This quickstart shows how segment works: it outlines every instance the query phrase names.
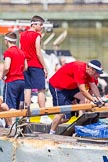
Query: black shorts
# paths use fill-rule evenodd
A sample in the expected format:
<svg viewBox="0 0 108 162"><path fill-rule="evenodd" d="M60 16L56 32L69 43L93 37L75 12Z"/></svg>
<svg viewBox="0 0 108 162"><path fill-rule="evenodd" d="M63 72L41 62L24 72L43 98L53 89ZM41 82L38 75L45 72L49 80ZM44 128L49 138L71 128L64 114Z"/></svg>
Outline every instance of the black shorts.
<svg viewBox="0 0 108 162"><path fill-rule="evenodd" d="M30 67L29 67L27 71L24 72L25 82L25 89L36 89L40 90L45 89L45 76L44 72L42 68Z"/></svg>
<svg viewBox="0 0 108 162"><path fill-rule="evenodd" d="M71 90L64 89L62 90L57 89L51 86L51 84L49 84L49 88L53 98L53 106L69 105L72 105L72 101L75 99L74 96L76 94L80 91L79 88L78 88ZM67 113L66 112L66 117L67 119L71 118L71 112Z"/></svg>
<svg viewBox="0 0 108 162"><path fill-rule="evenodd" d="M16 81L5 83L3 95L3 102L4 102L8 105L11 110L11 108L18 109L19 109L20 103L21 101L24 102L24 88L25 84L24 80L18 80Z"/></svg>

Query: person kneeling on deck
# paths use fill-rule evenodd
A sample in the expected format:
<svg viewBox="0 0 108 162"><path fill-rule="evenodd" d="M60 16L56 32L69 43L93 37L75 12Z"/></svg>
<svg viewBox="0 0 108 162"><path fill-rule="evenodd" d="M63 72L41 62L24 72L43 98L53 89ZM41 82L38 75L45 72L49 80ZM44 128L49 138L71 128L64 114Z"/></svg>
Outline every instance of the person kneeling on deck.
<svg viewBox="0 0 108 162"><path fill-rule="evenodd" d="M86 103L85 102L85 98L86 98L94 103L98 106L100 107L104 104L101 98L98 88L95 83L95 78L101 74L103 73L100 61L96 60L92 60L88 63L77 61L68 63L60 68L49 80L49 86L50 90L53 100L53 106L70 105L71 105L73 100L76 99L78 99L80 104ZM70 113L63 114L59 114L55 115L55 116L52 123L50 131L50 134L55 134L56 129L59 124L66 122L74 115L74 112L68 112ZM96 101L94 98L87 90L86 87L88 84L92 92L96 98Z"/></svg>

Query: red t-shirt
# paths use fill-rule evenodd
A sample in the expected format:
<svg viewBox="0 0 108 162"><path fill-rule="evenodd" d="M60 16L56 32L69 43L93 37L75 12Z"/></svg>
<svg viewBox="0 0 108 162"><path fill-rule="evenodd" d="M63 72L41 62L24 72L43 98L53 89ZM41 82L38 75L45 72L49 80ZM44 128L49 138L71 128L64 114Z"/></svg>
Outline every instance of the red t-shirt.
<svg viewBox="0 0 108 162"><path fill-rule="evenodd" d="M6 76L7 76L7 80L6 78L5 82L11 82L17 80L24 80L24 76L23 72L24 70L24 66L25 56L22 50L21 50L16 46L11 46L11 47L7 49L4 53L4 58L8 57L11 58L11 62L9 71Z"/></svg>
<svg viewBox="0 0 108 162"><path fill-rule="evenodd" d="M90 86L88 85L90 84L85 84L86 90L91 90ZM94 77L94 82L97 86L98 84L98 79L95 79Z"/></svg>
<svg viewBox="0 0 108 162"><path fill-rule="evenodd" d="M39 60L37 56L35 44L36 43L36 39L39 35L41 37L40 33L32 31L28 31L30 30L23 32L22 31L20 38L20 42L21 48L25 53L29 68L30 67L34 67L43 68L42 65Z"/></svg>
<svg viewBox="0 0 108 162"><path fill-rule="evenodd" d="M49 80L49 83L54 87L60 89L74 89L78 87L78 84L89 84L89 82L94 82L94 78L89 76L86 72L86 63L77 61L69 63L68 63L60 68Z"/></svg>

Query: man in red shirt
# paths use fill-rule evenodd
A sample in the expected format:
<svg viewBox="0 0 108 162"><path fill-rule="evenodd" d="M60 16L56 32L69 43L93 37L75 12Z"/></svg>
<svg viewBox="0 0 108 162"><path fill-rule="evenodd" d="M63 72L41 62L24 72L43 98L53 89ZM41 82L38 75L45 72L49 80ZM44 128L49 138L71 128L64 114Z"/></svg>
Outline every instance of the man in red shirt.
<svg viewBox="0 0 108 162"><path fill-rule="evenodd" d="M33 16L31 20L31 27L30 29L26 31L21 33L20 40L20 45L21 49L25 52L25 54L27 61L28 65L28 69L25 73L25 102L26 106L29 106L31 102L31 90L33 89L37 89L38 91L38 103L40 108L45 107L45 79L47 76L47 70L43 56L41 52L41 32L43 28L44 19L42 17L38 16ZM41 123L43 123L43 120L46 119L47 116L42 116L41 119Z"/></svg>
<svg viewBox="0 0 108 162"><path fill-rule="evenodd" d="M3 97L3 102L7 104L8 108L12 110L13 109L19 109L20 105L20 104L24 104L24 84L25 86L24 77L24 70L28 69L27 68L27 63L26 61L24 52L17 47L16 44L17 39L17 35L14 33L9 32L9 33L6 34L4 40L5 38L5 43L8 49L4 51L4 67L3 76L2 78L4 79L5 83ZM3 110L6 108L2 108ZM8 110L7 107L6 110Z"/></svg>
<svg viewBox="0 0 108 162"><path fill-rule="evenodd" d="M83 62L76 61L74 62L68 63L60 68L49 80L49 86L53 99L53 104L54 106L61 105L67 105L71 104L74 99L78 99L79 101L79 103L84 103L85 97L89 100L93 102L95 102L93 97L92 96L86 89L86 85L89 85L90 89L97 99L97 103L99 107L100 106L104 103L101 100L100 94L98 89L95 83L95 77L100 74L104 72L102 72L101 63L97 60L91 60L88 64ZM69 120L71 117L71 113L68 113L64 114L59 114L55 115L54 120L53 120L50 132L50 134L54 134L57 127L61 122L65 122Z"/></svg>

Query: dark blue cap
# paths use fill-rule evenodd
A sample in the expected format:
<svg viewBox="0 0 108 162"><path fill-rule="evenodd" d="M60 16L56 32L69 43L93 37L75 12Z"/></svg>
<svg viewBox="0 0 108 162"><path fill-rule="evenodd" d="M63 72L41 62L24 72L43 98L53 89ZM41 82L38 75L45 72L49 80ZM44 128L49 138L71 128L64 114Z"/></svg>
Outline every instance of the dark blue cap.
<svg viewBox="0 0 108 162"><path fill-rule="evenodd" d="M103 74L103 70L101 66L101 62L97 60L91 60L88 64L89 66L95 69L98 74Z"/></svg>

